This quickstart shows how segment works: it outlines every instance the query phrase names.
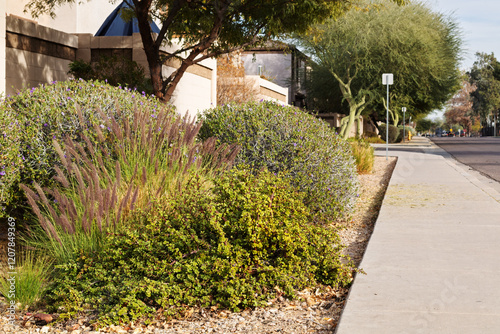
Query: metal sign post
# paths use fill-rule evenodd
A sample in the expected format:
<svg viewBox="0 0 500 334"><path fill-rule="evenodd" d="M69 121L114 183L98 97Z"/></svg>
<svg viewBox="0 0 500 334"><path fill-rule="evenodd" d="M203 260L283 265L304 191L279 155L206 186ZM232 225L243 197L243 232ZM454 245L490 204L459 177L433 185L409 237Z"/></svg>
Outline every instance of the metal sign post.
<svg viewBox="0 0 500 334"><path fill-rule="evenodd" d="M403 143L405 143L405 117L406 107L402 107L403 115Z"/></svg>
<svg viewBox="0 0 500 334"><path fill-rule="evenodd" d="M386 122L386 160L388 160L388 145L389 125L389 86L393 84L393 74L391 73L384 73L382 76L382 84L387 86L387 101Z"/></svg>

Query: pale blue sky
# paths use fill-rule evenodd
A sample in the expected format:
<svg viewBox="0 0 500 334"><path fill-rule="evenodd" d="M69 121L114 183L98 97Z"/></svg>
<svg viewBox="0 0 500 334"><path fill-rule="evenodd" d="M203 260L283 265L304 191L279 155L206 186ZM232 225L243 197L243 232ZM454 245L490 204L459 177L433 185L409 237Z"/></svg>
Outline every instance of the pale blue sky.
<svg viewBox="0 0 500 334"><path fill-rule="evenodd" d="M426 0L430 7L434 10L454 17L459 24L463 32L465 54L461 66L462 69L469 70L475 59L475 52L492 53L492 51L499 60L500 56L500 0ZM434 119L443 117L444 110L436 110L428 116Z"/></svg>
<svg viewBox="0 0 500 334"><path fill-rule="evenodd" d="M466 70L471 67L475 59L475 53L480 52L489 53L493 52L498 59L500 56L500 45L499 41L500 33L500 1L496 0L427 0L426 2L436 11L449 15L455 18L463 30L466 53L461 67Z"/></svg>

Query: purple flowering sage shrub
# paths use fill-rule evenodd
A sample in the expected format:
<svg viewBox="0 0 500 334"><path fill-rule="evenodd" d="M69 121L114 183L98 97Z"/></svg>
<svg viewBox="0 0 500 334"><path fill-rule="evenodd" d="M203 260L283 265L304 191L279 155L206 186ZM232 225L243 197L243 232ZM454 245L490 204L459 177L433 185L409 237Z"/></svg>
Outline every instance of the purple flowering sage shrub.
<svg viewBox="0 0 500 334"><path fill-rule="evenodd" d="M23 164L19 153L20 139L21 134L20 125L16 119L14 113L10 111L5 111L0 116L0 219L6 215L5 206L13 200L13 192L10 190L14 184L19 183L20 173L19 167Z"/></svg>
<svg viewBox="0 0 500 334"><path fill-rule="evenodd" d="M129 119L133 117L135 110L168 110L173 113L173 107L161 103L153 97L142 92L114 87L103 82L96 81L70 80L71 81L58 82L20 91L17 95L9 96L0 102L0 119L2 119L2 136L6 135L16 144L5 144L2 140L0 155L9 155L7 160L1 159L0 174L1 206L13 210L20 205L24 205L24 195L19 188L19 183L30 185L35 181L42 186L50 186L59 160L52 141L63 143L67 135L74 141L81 142L83 133L95 143L99 131L106 137L110 131L103 121L101 115L106 115L109 120L113 119L118 122L125 117ZM17 133L4 123L15 122L19 128ZM6 121L7 117L13 121Z"/></svg>
<svg viewBox="0 0 500 334"><path fill-rule="evenodd" d="M243 104L228 104L204 111L199 117L203 124L199 134L200 138L216 137L220 143L236 143L241 145L241 150L236 159L236 164L244 164L250 166L255 171L265 168L274 173L286 172L292 185L306 193L304 203L321 218L336 219L348 217L354 206L359 186L357 177L355 161L352 155L350 145L333 132L325 122L312 115L290 106L284 106L268 101L258 103L254 102Z"/></svg>

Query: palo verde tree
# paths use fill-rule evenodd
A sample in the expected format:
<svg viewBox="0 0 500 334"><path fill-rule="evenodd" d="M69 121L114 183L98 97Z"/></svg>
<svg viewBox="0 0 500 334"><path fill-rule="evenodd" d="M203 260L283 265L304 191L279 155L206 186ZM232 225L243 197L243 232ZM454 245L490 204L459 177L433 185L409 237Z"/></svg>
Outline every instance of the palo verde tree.
<svg viewBox="0 0 500 334"><path fill-rule="evenodd" d="M316 62L307 85L310 95L316 103L329 108L323 111L342 112L348 115L342 120L340 135L347 137L353 124L363 112L384 111L386 91L381 82L383 73L394 73L394 84L391 88L391 102L393 109L393 121L397 124L399 118L395 110L401 110L402 105L408 108L408 115L415 118L420 114L425 114L443 105L458 88L459 80L458 66L462 51L461 33L453 19L432 11L423 3L411 3L405 6L399 6L392 1L365 1L363 7L353 8L340 18L315 26L299 38L299 42Z"/></svg>
<svg viewBox="0 0 500 334"><path fill-rule="evenodd" d="M127 18L136 17L148 63L154 94L162 100L169 101L175 89L188 67L209 58L250 46L254 46L284 34L305 31L310 25L324 21L328 17L337 16L350 6L351 0L309 0L305 1L287 0L123 0L130 6L121 14ZM76 0L31 0L25 8L35 17L45 13L53 15L56 7L64 3L74 3ZM160 50L161 46L173 42L181 46L178 50L170 54L165 54ZM163 77L162 65L167 63L177 69L167 77ZM160 23L160 33L156 35L151 32L150 20ZM400 3L405 0L392 0Z"/></svg>

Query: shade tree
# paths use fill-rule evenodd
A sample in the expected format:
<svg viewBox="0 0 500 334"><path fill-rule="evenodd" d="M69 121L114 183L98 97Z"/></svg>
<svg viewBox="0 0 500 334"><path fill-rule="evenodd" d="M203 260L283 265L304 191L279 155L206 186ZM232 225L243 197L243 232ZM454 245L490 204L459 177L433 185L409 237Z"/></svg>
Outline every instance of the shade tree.
<svg viewBox="0 0 500 334"><path fill-rule="evenodd" d="M381 82L383 73L394 73L394 84L391 88L392 121L397 124L399 120L398 110L403 106L407 107L408 115L415 118L420 114L426 114L442 106L458 88L460 82L458 67L462 52L461 32L455 21L441 13L434 12L424 3L413 3L400 7L392 1L364 1L364 6L353 8L341 17L312 27L309 31L298 38L298 42L311 56L315 63L307 85L312 103L327 112L342 112L347 115L342 121L340 132L342 136L347 137L353 124L363 114L379 119L384 111L386 91Z"/></svg>
<svg viewBox="0 0 500 334"><path fill-rule="evenodd" d="M312 24L320 23L329 17L337 17L351 6L351 0L311 0L305 1L281 0L124 0L128 6L121 9L121 16L128 20L136 18L147 59L154 93L160 99L166 101L170 100L177 85L189 67L210 58L251 46L258 45L272 39L294 32L303 32ZM25 9L35 17L47 13L54 17L56 7L66 3L75 3L75 0L30 0ZM180 47L169 55L161 50L163 45L175 43ZM171 74L165 76L161 69L165 63L176 68ZM161 31L157 34L153 34L150 22L153 20L159 24ZM392 0L401 4L406 0Z"/></svg>

